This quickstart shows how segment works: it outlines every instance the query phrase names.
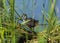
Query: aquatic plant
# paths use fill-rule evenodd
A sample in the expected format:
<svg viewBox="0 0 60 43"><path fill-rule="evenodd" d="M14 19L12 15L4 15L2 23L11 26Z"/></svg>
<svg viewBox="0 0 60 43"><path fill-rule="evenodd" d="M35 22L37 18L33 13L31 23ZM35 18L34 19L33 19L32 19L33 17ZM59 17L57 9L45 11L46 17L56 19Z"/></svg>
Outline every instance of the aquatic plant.
<svg viewBox="0 0 60 43"><path fill-rule="evenodd" d="M58 40L58 41L60 40L60 34L59 33L60 33L60 21L58 20L58 17L56 16L56 13L55 13L55 5L56 5L56 2L57 0L49 0L48 12L47 13L44 7L45 5L43 4L43 9L42 9L43 17L44 17L44 24L46 24L47 21L47 26L44 26L44 30L42 32L38 32L36 33L37 35L36 35L32 32L31 34L30 31L26 30L27 28L32 29L25 25L27 22L29 22L30 20L27 20L21 23L19 23L19 20L22 20L22 18L19 13L15 10L15 0L8 0L8 1L7 0L3 0L2 1L0 0L0 2L2 2L3 4L0 6L0 33L2 33L2 34L0 34L2 37L3 40L5 40L4 37L5 37L5 35L3 35L3 34L6 34L7 37L9 37L9 34L10 34L11 37L10 38L6 38L7 41L9 43L10 41L8 41L8 39L11 40L12 40L11 43L15 43L16 42L17 43L17 41L19 40L19 38L24 37L26 41L26 43L27 43L30 41L34 38L34 35L38 42L38 43L47 43L47 41L50 39L51 40L51 43L54 43L55 40ZM32 9L32 15L34 15L33 12L34 9L33 8L35 8L34 5L36 5L36 3L34 3L34 1L31 2L34 4ZM8 6L6 5L6 1L8 2ZM36 27L37 30L39 28L40 29L39 27ZM29 37L31 37L31 40L29 40ZM18 15L18 17L15 17L16 15ZM34 31L34 30L31 30L31 31ZM8 11L8 9L10 10ZM9 8L8 7L9 6ZM24 9L26 9L24 8ZM17 13L15 14L15 13ZM32 16L34 18L34 17ZM9 32L11 32L9 33ZM24 4L24 3L23 3ZM25 6L25 5L24 6ZM4 13L3 13L4 12ZM11 33L11 34L10 33ZM8 34L8 35L7 34ZM12 39L11 38L12 38ZM3 43L4 43L4 42Z"/></svg>
<svg viewBox="0 0 60 43"><path fill-rule="evenodd" d="M59 35L60 37L59 33L60 33L58 30L60 29L60 22L59 24L60 21L58 20L58 16L57 18L55 11L54 13L56 2L58 0L52 0L54 1L50 0L49 2L49 6L48 13L45 11L44 6L42 12L44 16L44 22L45 20L44 24L45 23L47 22L48 26L46 26L44 31L46 32L44 32L45 34L44 33L42 37L47 39L44 39L48 41L51 43L55 43L53 42L58 39L59 40L60 40ZM39 36L40 36L42 35L38 35L38 39L39 38L40 38L39 41L39 43L42 39L42 42L43 43L45 43L45 42L43 42L44 40L40 37ZM57 43L59 42L57 41L56 41ZM46 43L47 43L48 43L47 41ZM42 31L42 33L43 33L43 32ZM56 34L56 32L57 32L57 33ZM46 36L46 34L47 34L47 35ZM44 36L46 37L43 37ZM50 40L51 41L49 41L49 40Z"/></svg>

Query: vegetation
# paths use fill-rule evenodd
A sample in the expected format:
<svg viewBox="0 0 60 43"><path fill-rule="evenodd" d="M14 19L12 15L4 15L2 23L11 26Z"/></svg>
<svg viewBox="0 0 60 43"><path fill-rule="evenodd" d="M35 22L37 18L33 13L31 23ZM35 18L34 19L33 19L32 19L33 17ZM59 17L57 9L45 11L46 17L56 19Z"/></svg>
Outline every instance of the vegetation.
<svg viewBox="0 0 60 43"><path fill-rule="evenodd" d="M55 13L55 5L56 5L56 2L57 0L53 0L53 1L52 0L49 0L49 7L48 7L48 12L46 12L45 8L43 3L42 13L43 13L43 17L44 17L44 24L43 24L44 25L44 24L49 24L47 26L46 25L44 26L44 30L42 32L37 32L35 33L35 31L33 30L34 28L30 28L25 24L28 23L30 20L27 20L21 23L19 23L19 20L22 20L22 17L18 14L18 12L15 10L15 0L2 0L0 1L1 4L0 4L0 43L24 43L25 42L25 43L60 43L60 34L59 33L60 33L60 20L58 20L58 17L56 16L56 13ZM36 26L37 28L36 29L38 29L39 28L40 29L39 24ZM6 1L8 2L9 5L8 6L6 5ZM27 30L28 27L30 29L30 31ZM15 16L18 15L18 17ZM8 11L8 9L10 10ZM8 7L10 7L8 8ZM15 14L15 13L17 13ZM30 32L30 31L32 31ZM33 11L32 11L33 12ZM38 26L38 27L37 27Z"/></svg>
<svg viewBox="0 0 60 43"><path fill-rule="evenodd" d="M59 36L60 37L59 33L60 33L59 30L60 30L60 24L59 23L60 21L58 20L58 17L56 16L56 13L54 11L55 9L56 2L57 0L54 0L53 3L52 0L50 0L49 7L50 9L48 10L48 13L46 13L46 11L44 10L44 7L43 7L43 11L42 12L44 16L45 24L47 22L48 23L48 26L46 26L44 31L40 33L40 35L37 36L41 36L40 38L41 40L38 41L41 41L42 40L42 42L41 43L45 43L45 42L43 42L44 41L44 38L45 38L45 40L47 40L47 42L46 43L49 42L49 43L60 43L59 40L60 40ZM44 36L41 36L41 34ZM41 37L44 37L44 38ZM45 36L45 37L44 37Z"/></svg>

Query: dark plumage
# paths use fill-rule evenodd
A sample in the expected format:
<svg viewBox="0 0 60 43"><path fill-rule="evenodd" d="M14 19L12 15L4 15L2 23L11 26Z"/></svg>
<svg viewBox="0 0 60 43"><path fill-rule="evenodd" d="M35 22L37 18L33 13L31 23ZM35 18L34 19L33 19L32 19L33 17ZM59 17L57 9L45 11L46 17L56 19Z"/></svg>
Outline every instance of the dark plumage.
<svg viewBox="0 0 60 43"><path fill-rule="evenodd" d="M38 20L32 19L33 18L28 18L30 21L26 24L29 28L33 28L38 25Z"/></svg>
<svg viewBox="0 0 60 43"><path fill-rule="evenodd" d="M26 14L23 14L22 19L23 17L23 21L30 20L30 21L25 24L30 28L33 28L38 25L38 20L36 20L32 18L28 18Z"/></svg>

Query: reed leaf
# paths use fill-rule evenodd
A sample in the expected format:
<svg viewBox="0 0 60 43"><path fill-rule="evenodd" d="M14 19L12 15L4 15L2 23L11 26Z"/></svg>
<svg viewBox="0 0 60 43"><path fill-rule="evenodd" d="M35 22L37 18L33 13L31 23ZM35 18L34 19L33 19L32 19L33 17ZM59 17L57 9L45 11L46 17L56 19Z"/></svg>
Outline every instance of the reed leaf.
<svg viewBox="0 0 60 43"><path fill-rule="evenodd" d="M15 24L13 23L15 23L14 20L15 16L14 18L14 6L15 0L9 0L10 6L10 19L13 26L13 28Z"/></svg>

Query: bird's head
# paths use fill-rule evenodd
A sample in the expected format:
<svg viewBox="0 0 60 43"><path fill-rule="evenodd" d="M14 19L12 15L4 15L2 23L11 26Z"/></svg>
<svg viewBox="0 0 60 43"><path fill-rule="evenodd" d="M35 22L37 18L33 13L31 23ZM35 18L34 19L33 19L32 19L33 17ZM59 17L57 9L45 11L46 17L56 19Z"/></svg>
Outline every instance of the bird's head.
<svg viewBox="0 0 60 43"><path fill-rule="evenodd" d="M23 13L22 17L23 21L26 21L27 19L27 14L25 14Z"/></svg>

